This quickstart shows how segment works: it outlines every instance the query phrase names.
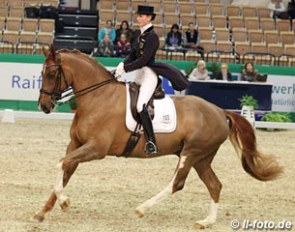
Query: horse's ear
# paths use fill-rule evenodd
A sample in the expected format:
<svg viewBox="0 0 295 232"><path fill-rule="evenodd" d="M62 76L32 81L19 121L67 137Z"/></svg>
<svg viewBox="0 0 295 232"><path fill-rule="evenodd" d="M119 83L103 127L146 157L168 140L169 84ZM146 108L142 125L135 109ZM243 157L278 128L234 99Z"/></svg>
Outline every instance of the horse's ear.
<svg viewBox="0 0 295 232"><path fill-rule="evenodd" d="M46 58L49 54L50 53L48 48L46 46L42 46L42 50L44 55L45 55Z"/></svg>
<svg viewBox="0 0 295 232"><path fill-rule="evenodd" d="M55 61L57 57L56 56L56 49L54 44L51 44L50 48L50 52L53 60Z"/></svg>

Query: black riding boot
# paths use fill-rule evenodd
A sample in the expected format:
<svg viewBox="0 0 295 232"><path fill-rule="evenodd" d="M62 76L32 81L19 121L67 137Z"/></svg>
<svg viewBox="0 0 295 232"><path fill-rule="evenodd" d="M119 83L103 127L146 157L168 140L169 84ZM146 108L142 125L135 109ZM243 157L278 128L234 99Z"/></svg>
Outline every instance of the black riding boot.
<svg viewBox="0 0 295 232"><path fill-rule="evenodd" d="M152 122L149 114L145 105L143 105L143 110L139 113L141 121L144 131L145 136L147 141L145 145L145 152L149 154L157 153L157 149L154 132L153 129Z"/></svg>

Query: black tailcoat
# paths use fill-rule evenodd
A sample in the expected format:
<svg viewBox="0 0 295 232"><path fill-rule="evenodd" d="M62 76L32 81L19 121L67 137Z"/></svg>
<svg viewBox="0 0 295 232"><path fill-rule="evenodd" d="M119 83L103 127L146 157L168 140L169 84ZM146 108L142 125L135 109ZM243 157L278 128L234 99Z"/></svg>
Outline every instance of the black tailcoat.
<svg viewBox="0 0 295 232"><path fill-rule="evenodd" d="M185 89L190 86L190 82L186 78L182 72L175 67L171 65L165 63L161 63L155 62L155 58L156 52L159 47L159 39L152 26L139 36L137 40L137 44L133 48L130 55L125 59L124 64L124 68L126 72L133 71L142 68L146 66L151 68L156 74L168 79L172 85L175 90L180 91Z"/></svg>

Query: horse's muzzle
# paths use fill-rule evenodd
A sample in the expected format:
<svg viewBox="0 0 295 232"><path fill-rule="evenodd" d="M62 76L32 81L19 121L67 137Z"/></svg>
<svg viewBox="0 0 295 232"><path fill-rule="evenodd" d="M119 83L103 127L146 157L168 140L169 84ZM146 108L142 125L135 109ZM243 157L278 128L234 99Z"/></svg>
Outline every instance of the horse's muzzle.
<svg viewBox="0 0 295 232"><path fill-rule="evenodd" d="M55 103L52 101L51 101L47 103L40 103L39 105L39 109L43 111L44 113L48 114L52 112L55 107Z"/></svg>

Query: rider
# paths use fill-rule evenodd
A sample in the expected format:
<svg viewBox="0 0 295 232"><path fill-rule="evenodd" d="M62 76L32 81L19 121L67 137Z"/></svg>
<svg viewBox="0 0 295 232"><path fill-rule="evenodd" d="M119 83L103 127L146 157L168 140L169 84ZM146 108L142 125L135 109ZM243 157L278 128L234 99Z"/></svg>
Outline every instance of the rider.
<svg viewBox="0 0 295 232"><path fill-rule="evenodd" d="M137 20L141 33L136 40L136 44L133 48L130 55L125 60L118 65L115 74L116 78L127 72L137 70L135 81L140 87L140 91L137 104L137 108L145 134L146 139L145 152L149 154L157 153L157 147L151 119L148 113L146 106L153 94L158 82L158 74L169 79L174 89L181 91L188 87L190 83L178 69L165 63L155 63L155 56L156 52L159 47L159 37L155 32L152 23L156 16L154 12L154 7L151 6L139 5L137 13Z"/></svg>

